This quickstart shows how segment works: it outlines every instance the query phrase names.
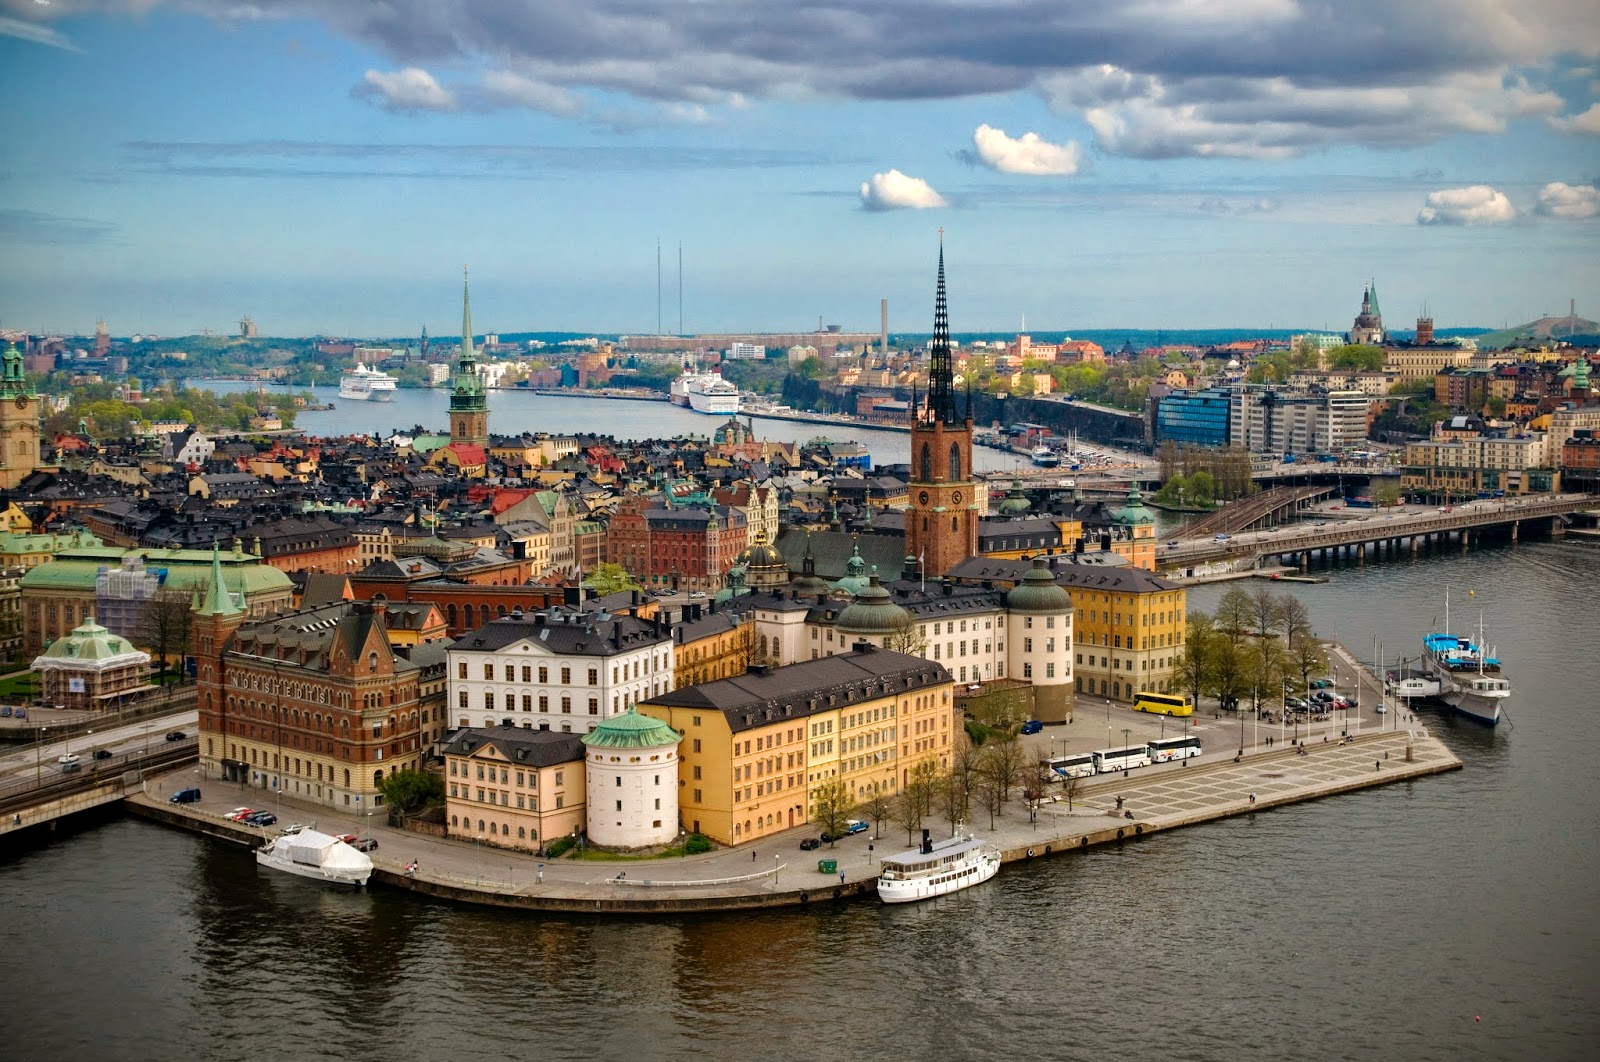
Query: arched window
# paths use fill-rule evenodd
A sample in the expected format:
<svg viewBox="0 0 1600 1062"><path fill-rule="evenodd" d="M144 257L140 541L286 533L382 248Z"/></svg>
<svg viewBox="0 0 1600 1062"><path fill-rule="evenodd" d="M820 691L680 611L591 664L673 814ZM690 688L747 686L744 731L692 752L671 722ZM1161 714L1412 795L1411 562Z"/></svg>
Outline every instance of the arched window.
<svg viewBox="0 0 1600 1062"><path fill-rule="evenodd" d="M373 779L373 783L375 787L381 783L383 776L381 768L374 771Z"/></svg>
<svg viewBox="0 0 1600 1062"><path fill-rule="evenodd" d="M951 528L952 532L957 531L958 529L958 517L952 515L951 520Z"/></svg>
<svg viewBox="0 0 1600 1062"><path fill-rule="evenodd" d="M496 612L498 618L505 618L507 615L507 608L502 604L497 606Z"/></svg>
<svg viewBox="0 0 1600 1062"><path fill-rule="evenodd" d="M378 654L374 651L369 653L369 657L368 662L370 671L376 671L378 663Z"/></svg>
<svg viewBox="0 0 1600 1062"><path fill-rule="evenodd" d="M451 826L455 828L458 824L458 816L452 814L451 819Z"/></svg>
<svg viewBox="0 0 1600 1062"><path fill-rule="evenodd" d="M448 604L447 609L447 617L448 625L453 628L457 625L457 607L453 602Z"/></svg>
<svg viewBox="0 0 1600 1062"><path fill-rule="evenodd" d="M344 769L344 786L349 787L351 783L350 769Z"/></svg>
<svg viewBox="0 0 1600 1062"><path fill-rule="evenodd" d="M949 481L960 481L962 477L961 458L960 450L958 444L952 443L950 448Z"/></svg>
<svg viewBox="0 0 1600 1062"><path fill-rule="evenodd" d="M526 833L525 827L518 826L517 831L517 835L519 840L525 839Z"/></svg>
<svg viewBox="0 0 1600 1062"><path fill-rule="evenodd" d="M925 443L922 450L921 459L921 481L926 482L932 482L933 478L933 469L931 451L931 446Z"/></svg>
<svg viewBox="0 0 1600 1062"><path fill-rule="evenodd" d="M487 625L491 619L490 607L486 604L482 604L480 608L481 624Z"/></svg>

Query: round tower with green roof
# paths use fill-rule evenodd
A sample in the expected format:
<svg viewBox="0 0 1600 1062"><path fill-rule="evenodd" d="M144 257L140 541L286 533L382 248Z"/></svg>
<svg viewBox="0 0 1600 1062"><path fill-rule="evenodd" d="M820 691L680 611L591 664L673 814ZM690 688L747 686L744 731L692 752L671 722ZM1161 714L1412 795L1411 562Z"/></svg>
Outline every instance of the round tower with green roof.
<svg viewBox="0 0 1600 1062"><path fill-rule="evenodd" d="M588 833L592 844L607 848L636 849L666 845L678 836L678 750L682 736L666 723L632 709L602 721L584 735Z"/></svg>

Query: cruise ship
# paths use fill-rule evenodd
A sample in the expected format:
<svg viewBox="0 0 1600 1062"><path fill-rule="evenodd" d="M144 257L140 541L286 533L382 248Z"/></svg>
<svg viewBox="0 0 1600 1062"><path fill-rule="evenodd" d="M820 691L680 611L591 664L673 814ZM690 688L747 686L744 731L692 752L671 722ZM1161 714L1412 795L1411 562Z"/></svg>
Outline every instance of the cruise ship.
<svg viewBox="0 0 1600 1062"><path fill-rule="evenodd" d="M393 399L396 387L396 379L377 369L358 363L353 369L344 373L341 378L339 397L343 399L366 401L389 401Z"/></svg>
<svg viewBox="0 0 1600 1062"><path fill-rule="evenodd" d="M918 849L883 858L877 889L880 899L885 903L912 902L944 895L990 880L999 871L1000 852L986 841L959 837L936 842L929 840L929 830L924 830L922 844Z"/></svg>
<svg viewBox="0 0 1600 1062"><path fill-rule="evenodd" d="M1511 694L1510 682L1501 675L1500 662L1483 643L1482 618L1477 641L1449 632L1449 598L1447 589L1444 632L1427 634L1423 640L1425 657L1439 683L1439 697L1462 715L1490 726L1496 725L1500 720L1502 704Z"/></svg>
<svg viewBox="0 0 1600 1062"><path fill-rule="evenodd" d="M698 412L724 416L738 414L741 409L741 396L736 386L723 378L717 370L704 372L686 371L671 383L670 400L675 404L691 408Z"/></svg>

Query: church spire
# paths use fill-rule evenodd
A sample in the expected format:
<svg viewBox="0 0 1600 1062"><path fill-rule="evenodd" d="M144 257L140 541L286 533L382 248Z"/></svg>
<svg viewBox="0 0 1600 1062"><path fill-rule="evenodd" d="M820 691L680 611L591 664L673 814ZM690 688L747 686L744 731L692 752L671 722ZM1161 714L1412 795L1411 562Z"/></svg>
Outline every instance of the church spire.
<svg viewBox="0 0 1600 1062"><path fill-rule="evenodd" d="M467 267L463 266L463 325L461 343L461 358L464 363L474 360L473 335L470 308L470 291L468 282Z"/></svg>
<svg viewBox="0 0 1600 1062"><path fill-rule="evenodd" d="M204 601L197 611L199 615L227 617L239 614L241 610L234 602L225 584L218 545L214 542L213 549L211 581Z"/></svg>
<svg viewBox="0 0 1600 1062"><path fill-rule="evenodd" d="M942 227L939 231L939 251L934 329L930 352L929 419L950 425L959 423L954 392L952 359L949 334Z"/></svg>

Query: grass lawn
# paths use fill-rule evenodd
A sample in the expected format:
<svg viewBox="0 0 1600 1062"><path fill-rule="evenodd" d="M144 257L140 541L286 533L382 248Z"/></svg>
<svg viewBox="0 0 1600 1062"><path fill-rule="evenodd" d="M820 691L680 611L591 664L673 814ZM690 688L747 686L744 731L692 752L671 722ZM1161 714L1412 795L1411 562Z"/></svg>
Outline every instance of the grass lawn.
<svg viewBox="0 0 1600 1062"><path fill-rule="evenodd" d="M0 681L0 697L18 699L36 699L39 691L39 686L36 675L30 672L25 674L13 676Z"/></svg>

